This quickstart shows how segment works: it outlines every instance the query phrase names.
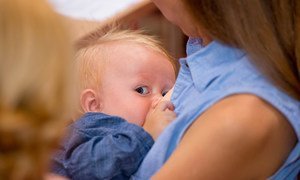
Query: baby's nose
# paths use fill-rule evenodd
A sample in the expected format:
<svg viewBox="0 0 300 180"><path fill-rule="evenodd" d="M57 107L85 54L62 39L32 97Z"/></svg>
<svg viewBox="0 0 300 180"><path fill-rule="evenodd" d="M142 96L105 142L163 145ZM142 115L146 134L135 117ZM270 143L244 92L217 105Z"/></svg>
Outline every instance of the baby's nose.
<svg viewBox="0 0 300 180"><path fill-rule="evenodd" d="M153 108L156 107L156 106L160 101L163 97L161 94L156 94L153 98L151 107Z"/></svg>

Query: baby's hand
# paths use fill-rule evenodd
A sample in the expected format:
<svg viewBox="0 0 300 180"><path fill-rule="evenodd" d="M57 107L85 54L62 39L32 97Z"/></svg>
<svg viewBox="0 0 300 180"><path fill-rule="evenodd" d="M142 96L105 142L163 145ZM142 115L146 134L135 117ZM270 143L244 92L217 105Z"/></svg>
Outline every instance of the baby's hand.
<svg viewBox="0 0 300 180"><path fill-rule="evenodd" d="M176 118L176 115L174 111L174 107L171 101L161 101L157 103L156 106L152 106L146 117L146 119L143 128L152 136L155 141L157 138L160 134L170 122Z"/></svg>

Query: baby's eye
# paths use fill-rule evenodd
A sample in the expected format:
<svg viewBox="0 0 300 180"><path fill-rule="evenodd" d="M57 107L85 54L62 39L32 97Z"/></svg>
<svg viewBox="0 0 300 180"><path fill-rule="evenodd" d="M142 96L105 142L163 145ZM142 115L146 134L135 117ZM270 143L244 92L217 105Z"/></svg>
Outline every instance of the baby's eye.
<svg viewBox="0 0 300 180"><path fill-rule="evenodd" d="M139 87L134 90L140 94L145 95L145 94L149 94L150 91L149 91L148 87L145 86Z"/></svg>

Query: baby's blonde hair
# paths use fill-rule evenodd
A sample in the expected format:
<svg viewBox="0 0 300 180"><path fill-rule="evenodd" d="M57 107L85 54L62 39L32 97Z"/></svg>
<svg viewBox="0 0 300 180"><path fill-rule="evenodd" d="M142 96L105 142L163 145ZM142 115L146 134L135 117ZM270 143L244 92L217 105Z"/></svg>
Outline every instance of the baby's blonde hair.
<svg viewBox="0 0 300 180"><path fill-rule="evenodd" d="M0 100L0 175L1 179L42 179L45 174L49 156L54 147L58 142L62 129L71 110L72 105L71 68L71 45L64 26L59 17L44 0L0 0L0 6Z"/></svg>
<svg viewBox="0 0 300 180"><path fill-rule="evenodd" d="M156 38L156 37L144 34L144 32L140 30L123 30L115 28L111 28L108 32L96 31L92 33L78 41L76 45L78 50L76 54L76 62L78 66L79 79L80 89L82 90L88 88L96 88L98 89L101 83L100 76L105 67L105 60L109 59L109 52L106 50L112 46L106 47L105 45L115 42L129 42L138 44L148 48L163 55L170 61L173 66L175 73L176 71L176 66L173 57L163 48L161 44ZM101 57L98 55L101 54ZM98 62L101 61L101 63Z"/></svg>

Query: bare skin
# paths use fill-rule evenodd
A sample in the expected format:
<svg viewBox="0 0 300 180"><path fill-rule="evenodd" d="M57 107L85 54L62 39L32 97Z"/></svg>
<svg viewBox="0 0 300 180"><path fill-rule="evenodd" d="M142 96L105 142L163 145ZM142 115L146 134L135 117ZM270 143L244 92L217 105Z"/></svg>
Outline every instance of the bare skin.
<svg viewBox="0 0 300 180"><path fill-rule="evenodd" d="M270 176L281 166L296 143L296 136L292 128L284 116L280 113L272 106L255 95L245 94L240 94L228 97L218 102L207 110L196 119L186 132L178 146L163 167L154 175L153 179L208 179L212 180L217 179L265 179ZM203 28L197 23L193 21L189 13L184 7L181 0L152 0L168 20L181 28L186 35L203 39L205 45L210 43L211 39ZM177 12L181 12L179 16Z"/></svg>
<svg viewBox="0 0 300 180"><path fill-rule="evenodd" d="M295 144L296 137L291 127L282 115L275 109L267 103L256 96L244 94L228 97L214 105L196 120L187 131L178 147L163 167L152 179L225 179L257 179L265 179L271 175L279 168Z"/></svg>

